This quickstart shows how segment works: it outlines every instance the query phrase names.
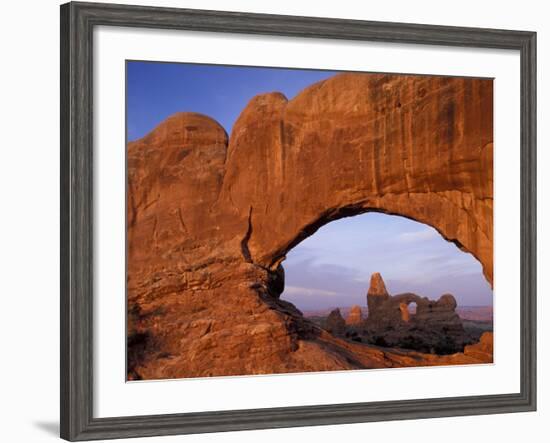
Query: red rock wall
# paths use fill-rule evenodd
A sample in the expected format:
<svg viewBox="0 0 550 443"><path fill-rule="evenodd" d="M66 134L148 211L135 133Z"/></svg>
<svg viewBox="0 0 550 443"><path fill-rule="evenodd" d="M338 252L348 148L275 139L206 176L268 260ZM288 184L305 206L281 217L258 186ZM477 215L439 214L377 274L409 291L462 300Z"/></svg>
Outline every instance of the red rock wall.
<svg viewBox="0 0 550 443"><path fill-rule="evenodd" d="M303 237L329 221L343 216L372 211L401 215L433 226L443 237L470 252L481 262L488 280L492 281L493 113L492 81L460 78L363 74L342 74L309 87L288 103L281 94L267 94L253 98L233 128L221 197L237 216L251 212L253 231L248 244L254 261L270 267Z"/></svg>

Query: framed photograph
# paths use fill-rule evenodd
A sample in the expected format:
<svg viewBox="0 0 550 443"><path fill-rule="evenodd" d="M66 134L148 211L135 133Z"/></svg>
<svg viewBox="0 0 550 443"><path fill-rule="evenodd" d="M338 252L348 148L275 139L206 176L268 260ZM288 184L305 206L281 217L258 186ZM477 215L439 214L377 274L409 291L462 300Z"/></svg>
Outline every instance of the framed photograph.
<svg viewBox="0 0 550 443"><path fill-rule="evenodd" d="M61 437L70 441L530 411L536 410L536 102L536 34L532 32L87 3L61 5Z"/></svg>

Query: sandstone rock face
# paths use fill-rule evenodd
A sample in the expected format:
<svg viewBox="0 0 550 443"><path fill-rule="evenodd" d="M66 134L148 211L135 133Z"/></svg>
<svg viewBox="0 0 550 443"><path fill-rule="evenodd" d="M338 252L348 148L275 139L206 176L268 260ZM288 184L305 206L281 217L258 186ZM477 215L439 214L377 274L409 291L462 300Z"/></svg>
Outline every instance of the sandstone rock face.
<svg viewBox="0 0 550 443"><path fill-rule="evenodd" d="M281 94L267 94L254 98L245 109L234 126L229 145L228 158L221 198L233 207L233 214L246 225L249 219L253 227L248 245L253 262L271 268L281 261L289 249L329 221L362 212L375 211L401 215L433 226L443 237L470 252L482 263L486 277L492 279L492 140L492 80L372 74L342 74L309 87L288 103Z"/></svg>
<svg viewBox="0 0 550 443"><path fill-rule="evenodd" d="M343 335L345 333L346 323L344 319L341 314L340 310L337 308L332 310L328 316L326 320L326 330L334 335L339 336Z"/></svg>
<svg viewBox="0 0 550 443"><path fill-rule="evenodd" d="M388 294L381 276L377 273L372 275L371 284L367 296L369 311L365 324L365 330L370 342L384 346L409 348L426 352L441 354L451 354L464 349L465 332L460 318L455 311L457 305L454 297L450 294L443 295L436 301L410 293L399 294L394 296ZM416 312L413 316L409 311L409 306L412 302L416 304Z"/></svg>
<svg viewBox="0 0 550 443"><path fill-rule="evenodd" d="M358 325L362 322L362 311L360 306L356 305L355 305L351 307L349 314L346 320L346 324L351 326Z"/></svg>
<svg viewBox="0 0 550 443"><path fill-rule="evenodd" d="M380 273L375 273L371 275L370 284L367 295L367 303L369 315L372 318L377 316L377 314L381 307L383 307L390 298L390 297Z"/></svg>
<svg viewBox="0 0 550 443"><path fill-rule="evenodd" d="M127 236L128 240L128 377L143 379L246 374L393 366L407 359L336 338L304 319L294 306L278 299L284 287L283 261L288 250L332 220L370 211L401 215L433 226L442 236L479 259L486 277L492 284L492 142L492 80L376 74L341 74L307 88L290 101L278 93L260 95L251 100L235 124L229 139L221 126L208 117L191 113L175 114L142 139L128 144ZM426 365L435 360L425 356Z"/></svg>
<svg viewBox="0 0 550 443"><path fill-rule="evenodd" d="M492 362L493 360L493 332L484 332L481 337L479 343L472 345L465 346L464 351L465 356L477 359L481 361Z"/></svg>

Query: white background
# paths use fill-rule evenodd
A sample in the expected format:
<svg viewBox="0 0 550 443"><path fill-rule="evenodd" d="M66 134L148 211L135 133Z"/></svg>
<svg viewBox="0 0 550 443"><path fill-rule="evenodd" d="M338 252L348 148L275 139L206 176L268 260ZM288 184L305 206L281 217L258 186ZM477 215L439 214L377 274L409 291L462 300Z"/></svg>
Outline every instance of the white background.
<svg viewBox="0 0 550 443"><path fill-rule="evenodd" d="M309 405L509 393L519 392L519 365L520 221L519 140L520 67L518 51L503 51L319 40L258 36L102 27L96 31L94 61L94 154L95 168L94 209L95 213L94 252L94 348L94 415L100 417ZM372 371L329 372L246 377L201 378L152 382L125 383L125 281L125 121L125 59L133 59L269 66L284 66L338 70L397 72L494 77L495 192L496 199L495 212L495 364Z"/></svg>
<svg viewBox="0 0 550 443"><path fill-rule="evenodd" d="M2 125L0 176L1 203L0 233L2 316L0 321L2 352L0 368L2 426L0 436L3 441L39 442L56 439L58 424L58 279L59 271L58 252L58 194L59 190L58 141L59 12L57 1L29 1L3 5L3 25L1 29L2 68L0 74ZM544 122L549 120L549 86L543 81L550 59L550 19L543 2L463 1L454 3L421 1L412 2L396 0L373 5L350 0L305 2L289 1L268 2L203 0L199 1L160 1L158 5L365 19L534 30L538 31L539 125L539 258L539 411L535 413L334 426L149 439L148 441L229 442L300 440L331 441L337 439L401 440L431 442L484 441L519 441L535 437L534 441L542 441L544 431L548 429L550 392L544 374L548 372L550 353L545 338L550 330L542 319L548 316L548 302L545 297L550 281L544 270L549 265L547 255L541 251L547 248L549 236L541 227L548 223L550 201L544 194L550 183L548 175L543 173L550 161L548 150L542 148L550 144L550 136L544 132Z"/></svg>

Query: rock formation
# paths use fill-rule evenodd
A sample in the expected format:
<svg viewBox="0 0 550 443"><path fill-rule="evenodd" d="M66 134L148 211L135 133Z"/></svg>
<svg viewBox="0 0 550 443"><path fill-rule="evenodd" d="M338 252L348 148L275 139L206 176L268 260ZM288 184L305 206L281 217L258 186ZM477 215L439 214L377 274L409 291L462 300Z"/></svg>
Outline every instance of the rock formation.
<svg viewBox="0 0 550 443"><path fill-rule="evenodd" d="M342 74L308 87L290 101L277 92L254 97L236 121L229 139L223 128L207 116L183 112L167 119L145 137L128 145L127 238L129 335L128 364L130 378L161 378L268 373L390 366L403 363L398 357L368 347L339 340L304 319L294 306L278 299L284 287L283 259L289 250L329 221L370 211L401 215L433 226L443 237L477 257L488 280L492 283L492 142L492 80L483 79L375 74ZM423 357L428 365L433 357Z"/></svg>
<svg viewBox="0 0 550 443"><path fill-rule="evenodd" d="M492 362L493 356L493 332L484 332L481 337L479 343L465 346L464 351L464 356L474 358L480 361L488 362Z"/></svg>
<svg viewBox="0 0 550 443"><path fill-rule="evenodd" d="M436 301L410 293L406 293L390 296L379 273L374 273L371 278L371 285L367 293L368 315L365 324L365 333L371 343L383 346L409 348L426 352L441 354L451 354L464 349L465 334L461 319L455 311L457 305L454 297L450 294L443 295ZM411 303L416 303L416 313L411 315L408 308Z"/></svg>
<svg viewBox="0 0 550 443"><path fill-rule="evenodd" d="M326 330L334 335L339 336L343 335L345 333L346 323L344 319L341 314L340 310L337 308L332 310L328 316L326 320Z"/></svg>
<svg viewBox="0 0 550 443"><path fill-rule="evenodd" d="M385 305L390 298L390 296L386 288L384 281L379 273L375 273L371 275L370 284L367 295L367 304L369 316L371 319L376 316L380 308Z"/></svg>
<svg viewBox="0 0 550 443"><path fill-rule="evenodd" d="M362 320L362 311L360 306L356 305L355 305L351 307L350 311L346 320L346 324L351 326L355 326L361 324Z"/></svg>

